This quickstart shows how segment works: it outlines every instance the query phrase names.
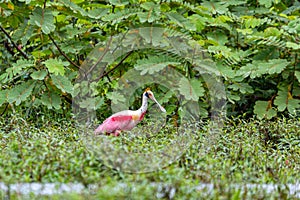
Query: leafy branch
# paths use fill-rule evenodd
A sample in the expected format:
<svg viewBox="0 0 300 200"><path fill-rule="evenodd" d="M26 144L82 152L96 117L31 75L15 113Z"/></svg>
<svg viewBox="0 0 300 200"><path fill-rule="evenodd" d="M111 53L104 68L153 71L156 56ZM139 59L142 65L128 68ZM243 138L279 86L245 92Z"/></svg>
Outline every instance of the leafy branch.
<svg viewBox="0 0 300 200"><path fill-rule="evenodd" d="M7 31L6 33L6 31L0 24L0 28L3 33L7 36L14 47L19 53L21 53L22 56L26 59L28 59L28 55L27 57L26 53L24 53L12 39L10 35L9 35Z"/></svg>
<svg viewBox="0 0 300 200"><path fill-rule="evenodd" d="M78 69L80 69L80 66L79 66L68 57L61 49L55 41L50 34L48 35L50 39L56 47L57 49L64 58L74 66Z"/></svg>
<svg viewBox="0 0 300 200"><path fill-rule="evenodd" d="M106 76L120 66L124 61L125 60L131 55L133 51L131 51L127 53L121 60L118 64L111 69L100 76L98 78L96 81L98 81L104 77L105 76Z"/></svg>

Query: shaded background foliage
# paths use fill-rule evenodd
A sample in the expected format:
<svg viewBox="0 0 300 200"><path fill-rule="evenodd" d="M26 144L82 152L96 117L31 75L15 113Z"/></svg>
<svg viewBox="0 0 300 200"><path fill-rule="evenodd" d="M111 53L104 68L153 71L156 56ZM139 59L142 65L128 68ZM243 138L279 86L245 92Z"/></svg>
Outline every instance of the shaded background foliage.
<svg viewBox="0 0 300 200"><path fill-rule="evenodd" d="M300 104L300 92L299 83L300 79L299 46L300 21L299 14L300 3L296 1L279 1L275 0L241 1L234 0L226 1L192 1L170 0L163 1L119 0L102 1L64 0L24 0L14 1L0 2L0 42L4 45L0 45L0 86L0 113L4 115L13 112L24 112L28 117L33 116L46 112L58 112L65 116L70 115L72 98L74 96L73 85L81 65L87 56L96 45L106 40L112 35L123 33L132 28L150 26L158 26L167 27L188 34L210 54L222 76L226 89L228 105L228 114L252 116L254 113L259 118L272 118L280 114L289 115L298 115ZM204 93L198 96L203 116L208 116L209 102L208 88L199 76L199 71L188 62L150 49L140 52L132 52L125 60L120 59L105 68L105 76L99 76L98 89L102 100L95 108L100 110L103 118L111 113L107 109L107 104L122 98L112 91L116 88L119 78L127 71L132 68L140 70L142 75L151 72L160 72L163 65L169 65L190 79L203 83L194 85L194 90L203 89ZM180 113L174 96L168 95L164 100L169 114ZM187 86L183 81L179 93L186 97L190 95L185 92ZM166 94L167 90L161 86L154 85L153 90ZM137 98L143 89L135 94Z"/></svg>

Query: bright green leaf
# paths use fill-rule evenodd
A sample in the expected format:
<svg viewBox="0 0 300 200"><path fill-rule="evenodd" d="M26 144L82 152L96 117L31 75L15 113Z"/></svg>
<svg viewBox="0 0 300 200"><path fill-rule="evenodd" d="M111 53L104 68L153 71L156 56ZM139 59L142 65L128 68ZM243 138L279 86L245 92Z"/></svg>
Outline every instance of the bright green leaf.
<svg viewBox="0 0 300 200"><path fill-rule="evenodd" d="M286 67L289 63L286 59L274 59L268 61L254 60L253 62L241 67L237 74L243 76L244 78L249 76L252 78L254 78L262 76L264 74L273 74L282 72Z"/></svg>
<svg viewBox="0 0 300 200"><path fill-rule="evenodd" d="M79 6L74 2L67 0L60 0L60 2L61 2L67 7L73 11L75 13L79 13L83 16L87 16L88 15L84 9Z"/></svg>
<svg viewBox="0 0 300 200"><path fill-rule="evenodd" d="M286 45L286 47L291 48L295 50L299 50L300 49L300 45L292 42L287 42Z"/></svg>
<svg viewBox="0 0 300 200"><path fill-rule="evenodd" d="M52 73L56 75L61 75L63 76L65 72L64 66L68 66L69 64L68 62L64 62L61 60L51 58L43 62L48 69L50 73Z"/></svg>
<svg viewBox="0 0 300 200"><path fill-rule="evenodd" d="M57 110L61 108L61 100L59 95L53 92L48 92L50 93L46 93L42 94L41 99L41 103L46 106L47 106L48 109L52 109L53 108L57 109Z"/></svg>
<svg viewBox="0 0 300 200"><path fill-rule="evenodd" d="M284 70L285 68L289 63L286 59L272 59L274 60L269 60L268 65L268 70L269 74L273 74L276 73L278 74Z"/></svg>
<svg viewBox="0 0 300 200"><path fill-rule="evenodd" d="M195 26L195 30L200 32L201 31L205 28L205 18L200 16L201 15L195 14L192 15L188 17L188 21L194 25Z"/></svg>
<svg viewBox="0 0 300 200"><path fill-rule="evenodd" d="M141 75L149 74L153 74L158 72L164 69L169 65L173 65L174 66L182 64L180 62L172 61L172 59L168 59L164 57L154 56L152 56L147 59L138 60L134 67L138 70L141 71Z"/></svg>
<svg viewBox="0 0 300 200"><path fill-rule="evenodd" d="M226 14L224 13L228 12L228 8L227 8L229 4L224 3L227 1L221 2L215 2L209 1L205 1L200 5L202 5L206 8L209 9L210 12L214 14Z"/></svg>
<svg viewBox="0 0 300 200"><path fill-rule="evenodd" d="M6 71L11 77L16 75L24 73L24 69L27 69L33 67L34 65L33 61L28 60L24 60L20 59L22 60L17 60L17 62L12 64L14 66L12 67L7 69Z"/></svg>
<svg viewBox="0 0 300 200"><path fill-rule="evenodd" d="M286 86L286 90L279 90L277 95L274 101L274 103L277 107L279 112L280 111L281 112L285 110L287 106L288 100L288 91Z"/></svg>
<svg viewBox="0 0 300 200"><path fill-rule="evenodd" d="M300 106L300 100L298 99L289 99L288 102L287 108L290 114L295 115L297 114L297 110L299 110Z"/></svg>
<svg viewBox="0 0 300 200"><path fill-rule="evenodd" d="M8 102L11 103L15 102L17 104L15 105L20 105L20 103L26 100L30 96L35 85L35 81L29 80L31 81L24 82L18 85L11 89L7 92L8 94Z"/></svg>
<svg viewBox="0 0 300 200"><path fill-rule="evenodd" d="M159 28L155 28L151 27L149 28L142 28L139 33L142 38L149 44L155 46L161 45L163 39L164 29Z"/></svg>
<svg viewBox="0 0 300 200"><path fill-rule="evenodd" d="M73 86L70 80L65 76L57 75L53 75L52 73L51 77L53 84L59 89L63 92L66 92L70 94L73 94Z"/></svg>
<svg viewBox="0 0 300 200"><path fill-rule="evenodd" d="M168 17L172 22L176 22L177 25L183 27L185 22L186 22L187 19L182 16L181 14L174 12L168 12L170 13L166 13L166 14Z"/></svg>
<svg viewBox="0 0 300 200"><path fill-rule="evenodd" d="M261 119L265 118L270 119L276 116L277 113L275 109L271 107L271 109L268 101L256 101L255 104L254 108L254 112L257 116L260 120Z"/></svg>
<svg viewBox="0 0 300 200"><path fill-rule="evenodd" d="M54 18L51 10L49 9L43 9L40 7L35 7L37 8L33 11L33 15L30 16L30 23L36 25L42 29L43 33L48 34L53 31L55 30Z"/></svg>
<svg viewBox="0 0 300 200"><path fill-rule="evenodd" d="M202 85L202 82L198 79L192 79L191 78L190 83L194 91L198 97L204 96L204 93L205 91Z"/></svg>
<svg viewBox="0 0 300 200"><path fill-rule="evenodd" d="M274 104L277 105L279 111L281 112L285 110L286 109L288 109L288 112L293 115L297 113L296 112L300 107L300 100L298 99L293 99L291 95L289 94L288 87L286 86L281 86L279 89L278 93L274 101Z"/></svg>
<svg viewBox="0 0 300 200"><path fill-rule="evenodd" d="M239 90L242 94L246 94L253 93L254 91L252 87L247 83L234 83L230 85L227 87L234 90L232 91L237 91Z"/></svg>
<svg viewBox="0 0 300 200"><path fill-rule="evenodd" d="M33 72L30 76L35 80L42 80L46 77L47 73L47 71L45 70L41 70Z"/></svg>
<svg viewBox="0 0 300 200"><path fill-rule="evenodd" d="M237 28L237 30L236 28L237 32L242 33L244 35L249 35L253 33L253 29L241 29Z"/></svg>
<svg viewBox="0 0 300 200"><path fill-rule="evenodd" d="M264 37L266 38L268 37L276 39L283 33L278 29L274 27L268 27L270 28L266 28L264 31Z"/></svg>
<svg viewBox="0 0 300 200"><path fill-rule="evenodd" d="M239 95L230 93L228 94L227 95L228 101L233 104L234 104L239 101L241 100L239 99L241 99Z"/></svg>
<svg viewBox="0 0 300 200"><path fill-rule="evenodd" d="M196 80L196 79L191 81L184 77L182 77L179 82L179 91L181 95L186 96L184 97L188 100L198 101L199 97L204 95L204 90L200 81Z"/></svg>
<svg viewBox="0 0 300 200"><path fill-rule="evenodd" d="M243 23L244 23L246 29L252 29L260 25L261 23L260 19L259 18L249 17L247 15L247 17L243 19Z"/></svg>

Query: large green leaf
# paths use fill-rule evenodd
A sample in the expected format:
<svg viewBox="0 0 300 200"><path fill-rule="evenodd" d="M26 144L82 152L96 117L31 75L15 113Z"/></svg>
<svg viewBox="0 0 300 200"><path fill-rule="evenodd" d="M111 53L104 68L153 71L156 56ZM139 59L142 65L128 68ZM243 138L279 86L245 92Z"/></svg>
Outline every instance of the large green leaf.
<svg viewBox="0 0 300 200"><path fill-rule="evenodd" d="M151 28L142 28L139 33L142 38L150 45L157 46L162 44L163 40L164 29L149 27Z"/></svg>
<svg viewBox="0 0 300 200"><path fill-rule="evenodd" d="M227 87L233 89L233 91L239 91L243 94L247 94L252 93L254 92L253 88L247 83L234 83L230 85Z"/></svg>
<svg viewBox="0 0 300 200"><path fill-rule="evenodd" d="M274 101L274 103L277 107L279 109L277 110L281 112L283 111L287 108L288 100L288 91L286 86L286 90L279 90L277 95Z"/></svg>
<svg viewBox="0 0 300 200"><path fill-rule="evenodd" d="M34 65L33 61L20 59L21 60L17 60L17 62L12 64L13 67L7 69L6 71L9 75L12 79L12 77L17 75L20 74L24 73L24 69L33 67Z"/></svg>
<svg viewBox="0 0 300 200"><path fill-rule="evenodd" d="M42 80L46 77L47 73L47 71L45 70L41 70L33 72L30 76L35 80Z"/></svg>
<svg viewBox="0 0 300 200"><path fill-rule="evenodd" d="M245 25L246 29L250 29L250 28L252 29L258 26L262 23L260 19L258 18L246 16L246 17L243 18L243 24Z"/></svg>
<svg viewBox="0 0 300 200"><path fill-rule="evenodd" d="M61 100L59 95L54 92L50 92L42 94L41 98L40 100L43 105L47 106L48 109L60 109L61 107Z"/></svg>
<svg viewBox="0 0 300 200"><path fill-rule="evenodd" d="M289 62L285 59L272 59L274 60L269 60L268 65L265 67L268 67L268 73L271 74L276 74L274 73L278 74L282 72L290 62Z"/></svg>
<svg viewBox="0 0 300 200"><path fill-rule="evenodd" d="M288 48L291 48L295 50L299 50L300 49L300 45L296 43L292 42L287 42L286 45Z"/></svg>
<svg viewBox="0 0 300 200"><path fill-rule="evenodd" d="M24 82L16 86L8 91L8 99L7 99L9 103L11 103L15 102L17 104L15 105L20 105L20 103L26 100L32 93L32 91L34 87L36 82L32 80L29 81L25 82Z"/></svg>
<svg viewBox="0 0 300 200"><path fill-rule="evenodd" d="M298 99L289 99L288 102L287 108L290 114L295 115L296 115L298 110L299 110L300 106L300 100Z"/></svg>
<svg viewBox="0 0 300 200"><path fill-rule="evenodd" d="M138 15L139 18L141 23L147 22L151 23L160 18L160 6L151 2L146 2L142 4L141 3L141 7L145 9L148 12L139 12Z"/></svg>
<svg viewBox="0 0 300 200"><path fill-rule="evenodd" d="M81 14L82 16L86 16L88 15L86 11L82 8L72 1L66 0L61 0L59 1L63 3L63 4L74 12L75 15L75 13L78 14L78 13Z"/></svg>
<svg viewBox="0 0 300 200"><path fill-rule="evenodd" d="M168 12L170 13L166 13L166 14L171 21L175 23L181 27L184 27L184 23L188 20L187 19L183 17L180 13L174 12Z"/></svg>
<svg viewBox="0 0 300 200"><path fill-rule="evenodd" d="M153 56L146 59L138 60L134 67L138 70L141 71L141 75L149 74L153 74L158 72L165 68L169 65L173 65L174 66L182 64L179 62L177 62L173 59L168 59L164 57L158 56Z"/></svg>
<svg viewBox="0 0 300 200"><path fill-rule="evenodd" d="M130 8L122 10L116 13L110 13L102 17L102 20L108 22L113 25L119 23L124 19L126 19L132 16L134 16L141 12L140 11L140 10L134 7L130 7Z"/></svg>
<svg viewBox="0 0 300 200"><path fill-rule="evenodd" d="M201 4L201 5L208 9L209 9L209 11L213 14L226 14L224 13L228 12L228 8L227 8L229 4L224 3L227 1L221 2L205 1Z"/></svg>
<svg viewBox="0 0 300 200"><path fill-rule="evenodd" d="M205 18L197 14L192 14L194 15L189 16L187 20L192 24L193 24L194 27L188 29L192 30L199 31L199 32L203 30L205 27ZM182 23L187 27L187 24L186 26L185 22Z"/></svg>
<svg viewBox="0 0 300 200"><path fill-rule="evenodd" d="M34 37L34 30L33 25L29 25L26 23L24 23L19 26L19 27L14 33L12 37L15 40L13 41L21 40L21 44L24 45L29 41L31 37Z"/></svg>
<svg viewBox="0 0 300 200"><path fill-rule="evenodd" d="M109 13L109 8L97 8L95 9L94 9L88 12L88 16L95 19L99 19L104 16L107 15L108 11Z"/></svg>
<svg viewBox="0 0 300 200"><path fill-rule="evenodd" d="M65 92L70 93L68 94L73 94L73 86L71 82L66 76L56 75L52 74L51 77L53 84L64 93Z"/></svg>
<svg viewBox="0 0 300 200"><path fill-rule="evenodd" d="M64 66L68 66L70 64L67 62L63 62L62 60L50 58L50 59L47 60L43 62L48 69L50 73L52 73L56 75L61 75L63 76L65 72Z"/></svg>
<svg viewBox="0 0 300 200"><path fill-rule="evenodd" d="M48 34L53 31L55 30L54 18L51 10L47 9L43 9L40 7L36 7L36 8L33 12L33 13L30 17L30 18L29 22L36 25L42 29L43 33Z"/></svg>
<svg viewBox="0 0 300 200"><path fill-rule="evenodd" d="M181 95L185 95L183 96L188 100L198 101L199 97L204 95L204 90L202 86L202 84L198 79L194 79L190 80L184 77L182 77L179 82L179 91Z"/></svg>
<svg viewBox="0 0 300 200"><path fill-rule="evenodd" d="M270 106L270 102L266 101L256 101L255 104L254 108L254 112L257 116L260 120L261 119L265 118L270 119L276 116L277 113L275 109Z"/></svg>
<svg viewBox="0 0 300 200"><path fill-rule="evenodd" d="M281 86L279 89L278 93L274 101L274 104L279 108L277 109L281 112L287 109L290 114L296 114L296 112L300 107L300 100L298 99L294 99L290 93L287 86Z"/></svg>
<svg viewBox="0 0 300 200"><path fill-rule="evenodd" d="M240 69L237 73L237 75L240 75L244 77L245 78L249 76L252 78L260 77L264 74L273 74L277 73L277 74L281 72L286 68L289 63L286 59L273 59L268 61L254 60L253 62L246 65L240 68Z"/></svg>
<svg viewBox="0 0 300 200"><path fill-rule="evenodd" d="M226 65L221 64L223 63L218 62L216 66L216 67L221 74L225 79L230 78L234 78L236 74L234 70L230 67Z"/></svg>

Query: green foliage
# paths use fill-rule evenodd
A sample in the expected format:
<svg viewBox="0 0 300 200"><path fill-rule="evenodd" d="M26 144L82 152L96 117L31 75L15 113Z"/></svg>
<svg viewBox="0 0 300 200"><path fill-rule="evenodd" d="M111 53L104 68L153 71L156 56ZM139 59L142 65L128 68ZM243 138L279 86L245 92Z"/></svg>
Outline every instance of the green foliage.
<svg viewBox="0 0 300 200"><path fill-rule="evenodd" d="M275 119L271 122L266 120L227 120L223 129L211 138L206 131L211 128L205 123L201 124L201 129L195 133L194 141L175 162L160 170L149 173L127 173L110 168L103 164L103 159L87 147L83 140L81 131L73 121L59 120L54 122L51 115L46 118L34 118L33 122L29 122L17 115L11 115L8 119L0 118L0 144L1 148L0 157L0 181L9 184L20 182L63 183L75 183L79 182L85 185L92 184L96 185L91 195L98 199L110 199L135 197L139 199L149 195L149 199L158 194L169 196L168 189L159 189L152 184L162 184L175 189L174 198L192 199L207 198L207 195L226 198L236 193L227 186L249 183L260 184L267 183L296 184L300 177L299 171L300 157L299 122L298 118L286 119ZM179 136L174 134L175 128L171 126L168 130L164 130L160 133L155 135L143 135L135 136L125 133L120 137L107 137L113 144L126 146L128 152L137 153L133 150L139 150L144 153L157 152L165 146L172 144ZM211 183L215 186L212 193L207 194L204 190L192 189L200 183ZM261 189L255 193L252 189L242 191L246 195L253 195L257 197L264 197L270 195L262 193ZM289 189L281 188L271 193L275 196ZM125 184L126 188L120 187L120 183Z"/></svg>
<svg viewBox="0 0 300 200"><path fill-rule="evenodd" d="M73 87L71 82L67 77L60 75L56 75L52 74L51 77L53 84L64 93L66 92L72 94L73 92Z"/></svg>
<svg viewBox="0 0 300 200"><path fill-rule="evenodd" d="M44 34L48 34L51 32L55 30L54 18L52 13L51 10L44 10L40 7L36 7L33 11L32 15L30 17L29 24L34 25L36 25L41 28L41 29Z"/></svg>
<svg viewBox="0 0 300 200"><path fill-rule="evenodd" d="M46 68L48 69L49 73L52 73L56 75L62 75L62 77L65 73L64 65L65 66L69 64L67 62L63 62L60 60L50 58L46 61L42 63L45 64Z"/></svg>
<svg viewBox="0 0 300 200"><path fill-rule="evenodd" d="M280 115L297 115L300 108L299 99L300 84L299 43L300 25L299 2L275 1L271 0L249 1L204 1L200 2L175 0L169 1L123 1L91 2L62 0L58 1L25 0L21 1L6 1L0 3L0 17L1 35L0 42L4 44L0 46L1 65L0 76L0 107L11 113L13 106L7 108L7 104L17 105L13 108L24 108L32 110L45 106L50 109L67 109L71 107L61 105L70 103L77 93L72 89L75 79L88 55L96 45L100 45L103 53L107 43L103 45L103 41L108 41L112 35L125 34L131 29L138 27L167 27L185 34L183 39L190 40L189 46L182 42L173 43L173 49L165 49L162 42L163 34L176 34L170 33L142 31L137 35L128 33L131 38L125 38L124 45L128 47L133 43L138 44L139 38L157 48L132 53L124 60L120 60L120 53L116 59L108 64L102 74L98 72L94 75L98 81L98 93L85 100L81 107L95 109L99 109L108 115L107 104L117 102L122 96L111 95L112 91L118 87L111 82L119 79L129 70L134 68L141 72L141 76L153 75L163 72L166 66L171 66L188 79L179 79L178 93L186 98L197 101L206 108L210 108L209 89L198 67L205 58L190 59L188 55L192 55L193 42L201 45L204 51L208 52L217 65L215 71L219 72L226 88L229 114L255 114L260 118L270 118ZM152 84L156 93L164 91L164 86ZM176 101L175 96L167 100L169 106ZM179 57L178 53L182 53L187 56ZM159 53L157 49L168 51ZM106 63L105 59L99 62ZM109 73L102 76L105 72Z"/></svg>
<svg viewBox="0 0 300 200"><path fill-rule="evenodd" d="M180 94L184 95L187 100L192 100L197 101L199 98L200 97L204 95L204 89L200 86L202 86L202 84L199 80L195 79L193 79L189 80L183 77L183 78L180 79L179 84L179 90Z"/></svg>
<svg viewBox="0 0 300 200"><path fill-rule="evenodd" d="M172 58L166 59L165 57L159 56L161 57L155 56L145 59L138 60L135 66L134 65L135 69L136 69L141 71L140 75L150 74L154 74L166 68L166 66L171 65L175 65L173 66L180 65L181 63L175 60L172 63Z"/></svg>
<svg viewBox="0 0 300 200"><path fill-rule="evenodd" d="M276 111L275 109L271 107L270 102L266 101L256 101L255 104L254 109L254 113L256 113L258 118L258 119L262 119L265 118L270 119L274 117L275 115L276 117Z"/></svg>
<svg viewBox="0 0 300 200"><path fill-rule="evenodd" d="M35 85L35 81L31 80L32 81L28 81L22 84L18 85L11 89L7 91L7 101L10 103L15 103L16 105L20 105L21 103L22 102L26 100L31 94L33 90Z"/></svg>

